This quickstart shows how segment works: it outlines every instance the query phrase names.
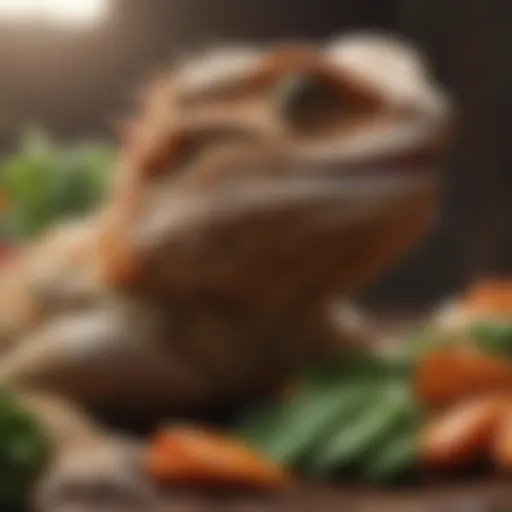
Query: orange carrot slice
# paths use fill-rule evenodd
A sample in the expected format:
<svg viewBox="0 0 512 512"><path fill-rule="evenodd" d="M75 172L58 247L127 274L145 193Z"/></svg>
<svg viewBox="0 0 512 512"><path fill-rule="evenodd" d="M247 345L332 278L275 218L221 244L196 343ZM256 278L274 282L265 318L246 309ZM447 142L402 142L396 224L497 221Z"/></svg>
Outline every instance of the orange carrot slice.
<svg viewBox="0 0 512 512"><path fill-rule="evenodd" d="M150 476L159 483L176 486L196 486L250 488L268 490L283 489L291 483L291 478L284 469L269 461L243 443L223 436L219 434L186 427L166 428L159 432L152 441L146 454L145 465Z"/></svg>
<svg viewBox="0 0 512 512"><path fill-rule="evenodd" d="M433 406L440 406L450 404L470 396L495 391L512 392L512 364L507 361L474 352L462 350L458 351L443 351L435 352L425 355L416 368L413 378L413 385L417 396L426 404Z"/></svg>
<svg viewBox="0 0 512 512"><path fill-rule="evenodd" d="M493 395L484 397L461 403L440 416L433 419L420 434L419 441L419 458L422 463L428 466L447 467L459 466L476 460L489 453L500 421L508 405L506 397Z"/></svg>
<svg viewBox="0 0 512 512"><path fill-rule="evenodd" d="M511 398L502 416L496 432L493 449L492 450L493 460L501 467L508 470L512 470L512 398Z"/></svg>
<svg viewBox="0 0 512 512"><path fill-rule="evenodd" d="M512 280L502 279L487 279L475 284L468 292L463 300L463 306L469 311L477 313L483 313L508 314L512 313Z"/></svg>

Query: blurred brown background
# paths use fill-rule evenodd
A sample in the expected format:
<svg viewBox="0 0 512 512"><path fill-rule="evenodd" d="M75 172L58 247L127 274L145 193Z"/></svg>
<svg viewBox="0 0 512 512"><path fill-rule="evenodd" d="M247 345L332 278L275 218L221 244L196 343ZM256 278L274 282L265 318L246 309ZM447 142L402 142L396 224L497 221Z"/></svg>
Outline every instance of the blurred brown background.
<svg viewBox="0 0 512 512"><path fill-rule="evenodd" d="M5 151L14 146L24 125L36 122L63 139L95 135L112 137L112 122L132 101L131 96L140 82L175 53L223 41L304 38L319 39L356 28L385 28L404 34L418 43L430 56L438 76L454 96L460 111L455 141L446 162L446 185L442 211L431 237L366 295L370 301L383 306L412 307L429 304L479 275L512 270L512 242L511 215L512 175L508 168L512 158L512 143L507 140L508 121L512 118L512 66L511 51L512 2L507 0L315 0L118 0L108 22L88 31L57 30L34 26L23 28L0 25L0 148Z"/></svg>

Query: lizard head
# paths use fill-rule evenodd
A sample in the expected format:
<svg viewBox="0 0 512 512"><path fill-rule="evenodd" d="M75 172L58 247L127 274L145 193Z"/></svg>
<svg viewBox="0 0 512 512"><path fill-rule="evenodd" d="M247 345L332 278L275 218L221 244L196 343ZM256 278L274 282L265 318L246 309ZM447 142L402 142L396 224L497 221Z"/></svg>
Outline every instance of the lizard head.
<svg viewBox="0 0 512 512"><path fill-rule="evenodd" d="M130 243L145 282L188 291L242 290L291 296L352 292L366 283L423 234L435 209L437 182L437 160L445 140L450 112L445 98L434 82L420 55L407 44L385 35L348 36L324 46L282 45L265 49L227 49L181 63L154 85L127 137L113 196L131 212L131 221L124 224L126 240Z"/></svg>

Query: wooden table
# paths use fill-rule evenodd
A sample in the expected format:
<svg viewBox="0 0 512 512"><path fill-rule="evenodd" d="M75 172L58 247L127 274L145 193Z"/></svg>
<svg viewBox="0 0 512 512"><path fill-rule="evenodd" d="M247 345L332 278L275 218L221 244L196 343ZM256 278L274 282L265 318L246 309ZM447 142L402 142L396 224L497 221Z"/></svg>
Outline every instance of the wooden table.
<svg viewBox="0 0 512 512"><path fill-rule="evenodd" d="M512 486L510 481L487 482L470 479L463 482L431 485L419 488L410 488L406 490L380 491L373 489L355 488L342 486L329 488L302 488L289 495L271 497L252 497L173 496L163 499L162 511L199 512L350 512L512 512Z"/></svg>

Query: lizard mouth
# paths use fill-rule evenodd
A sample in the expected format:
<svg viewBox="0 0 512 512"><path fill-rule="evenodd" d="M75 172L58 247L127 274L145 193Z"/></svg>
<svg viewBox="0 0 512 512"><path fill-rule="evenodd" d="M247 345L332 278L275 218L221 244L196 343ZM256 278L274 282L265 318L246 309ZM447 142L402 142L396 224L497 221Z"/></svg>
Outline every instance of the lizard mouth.
<svg viewBox="0 0 512 512"><path fill-rule="evenodd" d="M313 198L322 191L326 198L341 199L367 199L381 194L383 198L389 195L395 200L404 195L417 192L425 188L429 188L437 182L437 174L439 153L428 146L423 146L416 149L407 151L391 152L362 160L353 161L334 158L325 158L298 166L293 169L293 176L288 185L290 189L302 189L308 197L306 190L309 185Z"/></svg>
<svg viewBox="0 0 512 512"><path fill-rule="evenodd" d="M437 158L437 153L428 147L406 152L398 152L362 161L354 162L339 162L328 160L315 163L315 175L321 179L336 180L374 179L377 181L381 178L406 177L419 178L431 173L435 165Z"/></svg>
<svg viewBox="0 0 512 512"><path fill-rule="evenodd" d="M361 139L343 148L329 147L318 148L302 153L301 157L304 163L297 166L297 178L304 178L307 174L316 180L337 184L357 182L371 182L377 185L383 181L395 180L402 182L420 182L432 178L445 143L448 125L444 123L406 123L399 127L381 134L377 133L367 139Z"/></svg>

